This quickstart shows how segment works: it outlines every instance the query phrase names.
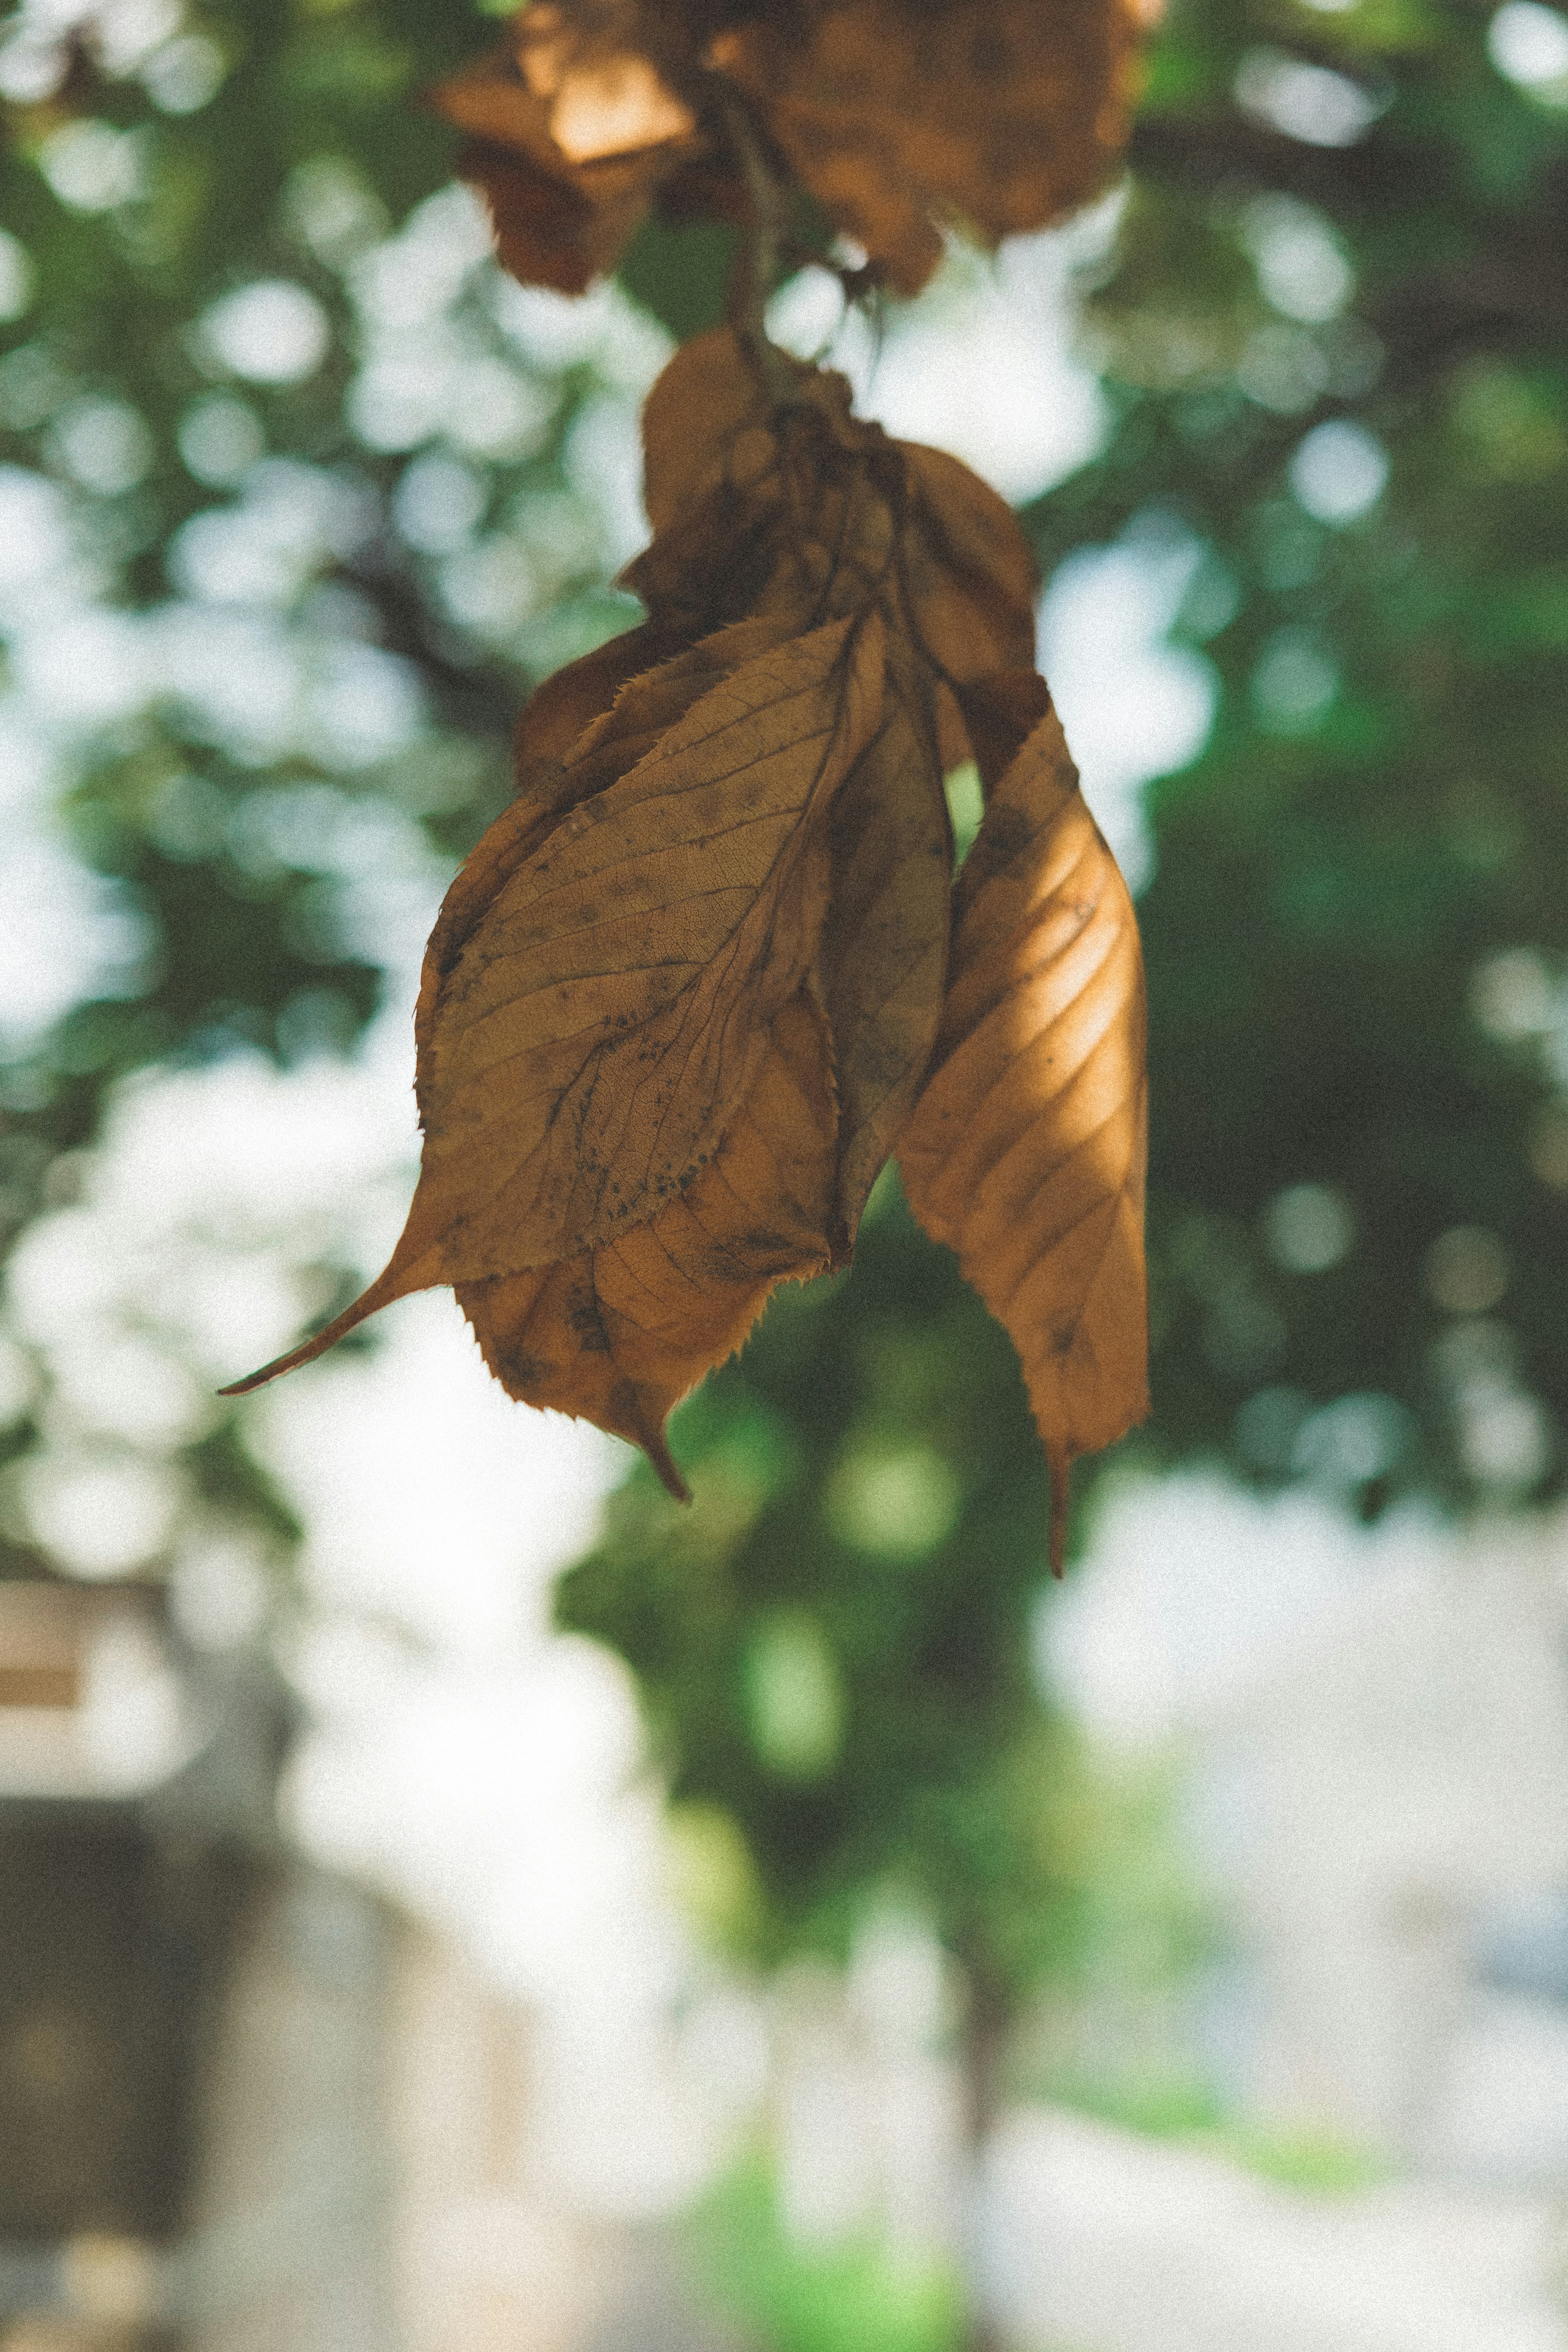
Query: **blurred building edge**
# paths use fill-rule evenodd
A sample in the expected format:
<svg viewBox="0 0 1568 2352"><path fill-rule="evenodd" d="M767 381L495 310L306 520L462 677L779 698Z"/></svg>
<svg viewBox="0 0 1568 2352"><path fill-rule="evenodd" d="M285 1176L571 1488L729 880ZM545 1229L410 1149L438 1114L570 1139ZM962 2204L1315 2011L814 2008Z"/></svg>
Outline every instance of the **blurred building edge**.
<svg viewBox="0 0 1568 2352"><path fill-rule="evenodd" d="M1257 1676L1200 1738L1201 1814L1254 1977L1243 2090L1253 2115L1279 2127L1316 2127L1414 2172L1510 2189L1562 2182L1568 2173L1568 1688L1563 1673L1568 1596L1560 1530L1491 1530L1456 1552L1413 1558L1350 1585L1306 1635Z"/></svg>
<svg viewBox="0 0 1568 2352"><path fill-rule="evenodd" d="M382 1935L373 1905L318 1885L282 1855L274 1830L276 1784L290 1727L285 1690L263 1664L182 1654L153 1589L0 1582L0 2344L12 2352L162 2341L224 2343L223 2315L279 2293L278 2219L265 2198L269 2170L309 2203L285 2270L320 2270L349 2303L371 2227L364 2084L353 2078L372 2042ZM331 1974L317 1952L277 1953L281 1917L297 1909L336 1920L337 2030L326 2031L307 1986ZM383 2341L375 2326L293 2337L286 2324L265 2339L277 2346ZM255 2042L272 2021L269 2077L255 2081Z"/></svg>
<svg viewBox="0 0 1568 2352"><path fill-rule="evenodd" d="M291 1853L276 1832L276 1788L293 1716L285 1685L258 1658L216 1659L181 1647L154 1589L0 1581L0 2352L704 2352L713 2341L689 2309L660 2235L574 2220L552 2188L540 2148L528 2012L470 1969L453 1947L367 1889Z"/></svg>
<svg viewBox="0 0 1568 2352"><path fill-rule="evenodd" d="M196 2110L220 1993L244 1915L271 1868L273 1790L288 1725L281 1691L254 1667L194 1666L177 1657L152 1590L0 1582L0 2311L11 2326L2 2344L69 2346L129 2339L166 2315L174 2275L169 2258L190 2194L198 2136Z"/></svg>

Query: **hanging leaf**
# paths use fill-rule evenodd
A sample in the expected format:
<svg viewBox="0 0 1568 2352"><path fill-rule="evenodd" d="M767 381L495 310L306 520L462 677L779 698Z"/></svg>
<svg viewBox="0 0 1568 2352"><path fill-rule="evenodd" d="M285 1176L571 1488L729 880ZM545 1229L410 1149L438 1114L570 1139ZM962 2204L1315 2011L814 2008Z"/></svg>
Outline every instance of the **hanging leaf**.
<svg viewBox="0 0 1568 2352"><path fill-rule="evenodd" d="M458 157L458 172L479 187L489 206L500 259L521 281L577 295L614 264L645 217L671 160L658 149L575 165L559 148L550 131L551 107L522 80L510 49L500 49L431 91L428 103L468 138Z"/></svg>
<svg viewBox="0 0 1568 2352"><path fill-rule="evenodd" d="M1086 806L1054 711L1041 719L996 787L959 886L952 981L933 1069L899 1148L910 1204L930 1234L955 1248L966 1275L1015 1341L1054 1475L1052 1563L1061 1566L1069 1466L1073 1455L1110 1444L1146 1412L1146 1291L1142 1218L1146 1134L1145 1003L1136 923L1125 884Z"/></svg>
<svg viewBox="0 0 1568 2352"><path fill-rule="evenodd" d="M993 245L1007 234L1042 228L1082 204L1107 185L1127 136L1135 28L1130 13L1110 0L848 0L812 11L807 31L771 9L718 36L710 58L752 98L779 150L837 227L857 240L899 291L913 293L927 282L942 256L941 226L952 224Z"/></svg>
<svg viewBox="0 0 1568 2352"><path fill-rule="evenodd" d="M438 990L476 927L511 874L535 853L574 806L631 766L701 694L749 657L776 641L777 631L747 625L674 655L670 637L648 623L595 650L546 680L526 704L513 740L518 797L485 834L449 888L426 948L415 1019L421 1073L427 1056ZM593 743L568 765L563 756L592 730Z"/></svg>
<svg viewBox="0 0 1568 2352"><path fill-rule="evenodd" d="M772 155L783 158L835 228L861 243L877 275L906 294L923 287L941 259L944 227L988 243L1058 220L1107 185L1126 140L1134 65L1135 6L1101 0L776 0L766 9L725 0L536 0L517 13L507 45L433 93L433 104L473 140L460 167L486 191L504 265L525 281L576 293L614 263L653 205L677 218L742 220L747 215L746 173L732 109L714 100L724 84L743 94Z"/></svg>
<svg viewBox="0 0 1568 2352"><path fill-rule="evenodd" d="M516 59L521 80L545 105L548 134L570 163L579 165L611 157L638 153L690 139L697 126L691 110L667 79L651 54L650 37L657 32L658 17L637 6L563 7L549 0L535 0L515 18Z"/></svg>
<svg viewBox="0 0 1568 2352"><path fill-rule="evenodd" d="M511 39L428 93L431 107L468 137L458 167L487 197L502 265L522 282L577 295L616 263L655 203L662 200L682 217L734 218L742 205L742 186L732 167L713 153L689 107L661 71L656 18L650 11L621 10L613 23L583 24L584 9L540 5L520 12Z"/></svg>
<svg viewBox="0 0 1568 2352"><path fill-rule="evenodd" d="M985 787L994 786L1003 777L1036 728L1051 713L1053 704L1045 680L1030 667L998 672L958 684L953 695L963 758L973 757Z"/></svg>
<svg viewBox="0 0 1568 2352"><path fill-rule="evenodd" d="M826 908L828 876L825 815L874 723L880 692L881 636L873 622L857 632L836 623L756 657L707 693L627 773L574 808L539 854L507 883L443 982L419 1091L426 1135L425 1167L409 1233L440 1230L447 1280L522 1270L647 1216L691 1180L753 1077L770 1019L810 969ZM591 730L580 751L592 761L597 740Z"/></svg>
<svg viewBox="0 0 1568 2352"><path fill-rule="evenodd" d="M242 1387L309 1359L392 1298L436 1284L454 1286L495 1373L516 1397L583 1414L644 1446L672 1491L682 1491L663 1433L672 1403L743 1339L774 1285L848 1262L870 1187L896 1148L917 1213L960 1257L1016 1342L1056 1474L1058 1558L1071 1454L1117 1436L1142 1409L1142 994L1136 931L1125 888L1084 807L1033 652L1036 570L1006 507L953 459L899 442L852 415L848 385L732 327L696 339L667 368L646 407L647 497L656 538L628 573L650 617L541 688L519 722L517 800L483 838L450 889L427 950L416 1024L424 1161L406 1226L384 1274L335 1324ZM973 756L991 798L954 906L943 765Z"/></svg>
<svg viewBox="0 0 1568 2352"><path fill-rule="evenodd" d="M882 634L874 614L857 627L841 621L755 653L768 625L752 624L724 648L739 664L637 759L643 698L666 692L665 672L633 686L563 762L568 813L520 860L512 814L500 821L499 888L488 900L480 879L492 870L483 841L458 887L461 916L438 927L426 974L417 1087L426 1137L420 1180L404 1234L383 1276L323 1333L240 1387L308 1360L391 1299L438 1283L471 1284L549 1265L651 1219L705 1168L754 1085L775 1017L812 970L832 877L826 819L834 795L875 730L882 698ZM586 768L596 789L578 793L575 770Z"/></svg>

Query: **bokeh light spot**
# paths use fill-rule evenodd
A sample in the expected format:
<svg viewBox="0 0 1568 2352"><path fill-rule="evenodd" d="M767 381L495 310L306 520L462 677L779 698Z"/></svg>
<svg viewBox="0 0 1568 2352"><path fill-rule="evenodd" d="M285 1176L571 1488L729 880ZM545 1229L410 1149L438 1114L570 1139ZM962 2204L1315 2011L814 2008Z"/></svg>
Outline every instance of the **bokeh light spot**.
<svg viewBox="0 0 1568 2352"><path fill-rule="evenodd" d="M1347 1256L1355 1238L1355 1219L1350 1202L1337 1188L1319 1183L1300 1183L1286 1189L1269 1204L1264 1222L1265 1244L1276 1264L1291 1274L1311 1274L1328 1270Z"/></svg>
<svg viewBox="0 0 1568 2352"><path fill-rule="evenodd" d="M323 306L305 288L289 279L258 279L223 297L207 310L201 321L201 338L224 367L240 378L264 385L285 386L303 382L316 372L326 356L331 341L331 324Z"/></svg>
<svg viewBox="0 0 1568 2352"><path fill-rule="evenodd" d="M952 1468L930 1447L921 1446L883 1454L856 1451L838 1467L828 1486L826 1505L828 1522L842 1540L873 1557L912 1560L930 1553L946 1539L957 1523L962 1507L962 1489Z"/></svg>
<svg viewBox="0 0 1568 2352"><path fill-rule="evenodd" d="M1349 418L1325 420L1304 436L1291 457L1289 473L1291 489L1301 507L1317 520L1335 528L1352 522L1368 512L1382 497L1389 475L1389 457L1382 442L1366 427Z"/></svg>

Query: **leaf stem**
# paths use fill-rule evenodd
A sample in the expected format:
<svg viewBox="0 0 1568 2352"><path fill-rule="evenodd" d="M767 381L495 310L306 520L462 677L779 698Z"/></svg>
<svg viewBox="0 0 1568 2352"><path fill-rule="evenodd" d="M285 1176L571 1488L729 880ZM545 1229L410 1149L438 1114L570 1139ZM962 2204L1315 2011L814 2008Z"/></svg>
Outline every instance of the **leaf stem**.
<svg viewBox="0 0 1568 2352"><path fill-rule="evenodd" d="M775 172L745 100L726 86L716 99L751 204L731 287L728 311L730 322L750 351L763 376L771 399L782 405L795 396L795 387L788 359L767 339L765 308L780 274L787 211L787 194L784 183Z"/></svg>

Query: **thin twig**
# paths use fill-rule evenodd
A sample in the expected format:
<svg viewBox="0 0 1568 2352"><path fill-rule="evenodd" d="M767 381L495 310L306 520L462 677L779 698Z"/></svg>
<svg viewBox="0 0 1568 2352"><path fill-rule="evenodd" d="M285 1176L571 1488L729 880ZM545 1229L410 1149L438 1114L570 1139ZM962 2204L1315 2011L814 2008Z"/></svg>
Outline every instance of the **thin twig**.
<svg viewBox="0 0 1568 2352"><path fill-rule="evenodd" d="M780 276L787 213L786 189L773 170L745 102L726 87L716 100L746 187L751 206L730 295L729 320L750 351L772 400L782 405L795 395L795 384L787 357L770 341L766 330L766 306Z"/></svg>

